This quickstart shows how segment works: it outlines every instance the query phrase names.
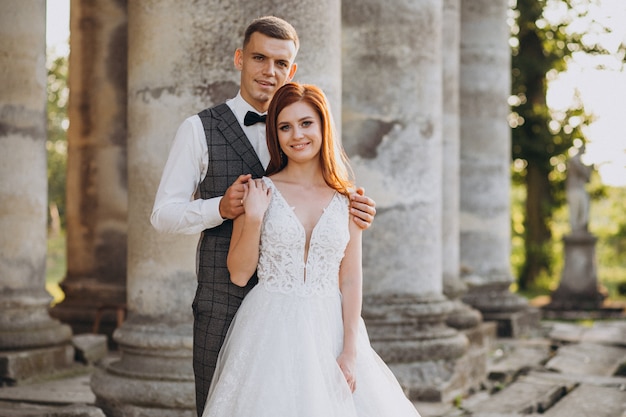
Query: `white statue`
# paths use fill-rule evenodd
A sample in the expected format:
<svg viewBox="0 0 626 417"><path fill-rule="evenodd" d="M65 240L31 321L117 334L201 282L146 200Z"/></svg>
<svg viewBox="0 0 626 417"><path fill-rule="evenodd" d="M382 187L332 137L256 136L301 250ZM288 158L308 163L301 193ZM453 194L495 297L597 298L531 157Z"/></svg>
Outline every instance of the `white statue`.
<svg viewBox="0 0 626 417"><path fill-rule="evenodd" d="M589 181L592 168L582 162L581 157L585 150L585 145L583 144L575 155L569 159L567 163L566 184L566 195L569 208L569 217L572 234L588 231L589 211L589 195L585 187Z"/></svg>

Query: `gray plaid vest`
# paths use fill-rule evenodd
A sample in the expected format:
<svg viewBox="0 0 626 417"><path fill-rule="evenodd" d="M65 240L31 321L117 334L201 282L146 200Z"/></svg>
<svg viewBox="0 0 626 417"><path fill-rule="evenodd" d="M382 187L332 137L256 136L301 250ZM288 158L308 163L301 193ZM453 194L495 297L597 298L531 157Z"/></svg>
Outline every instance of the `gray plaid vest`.
<svg viewBox="0 0 626 417"><path fill-rule="evenodd" d="M264 170L255 152L232 111L225 103L203 111L198 114L202 122L205 132L208 147L209 163L208 171L199 188L201 198L206 199L224 195L228 187L236 180L239 175L250 173L256 178L263 176ZM232 220L226 220L223 224L217 227L205 230L202 234L198 249L198 282L204 284L230 287L221 289L231 294L239 288L230 282L229 274L227 268L227 258L232 230ZM240 288L242 297L257 283L255 275L246 288Z"/></svg>

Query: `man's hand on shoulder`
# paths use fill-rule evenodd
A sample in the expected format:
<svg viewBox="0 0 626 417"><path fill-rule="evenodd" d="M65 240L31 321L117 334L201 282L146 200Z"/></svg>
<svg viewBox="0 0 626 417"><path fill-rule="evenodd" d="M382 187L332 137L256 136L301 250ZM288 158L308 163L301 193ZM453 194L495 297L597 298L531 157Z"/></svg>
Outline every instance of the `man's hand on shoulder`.
<svg viewBox="0 0 626 417"><path fill-rule="evenodd" d="M240 175L234 183L227 189L225 194L221 200L219 206L220 215L225 219L234 219L244 213L243 198L244 197L245 185L252 176L249 173L244 175Z"/></svg>
<svg viewBox="0 0 626 417"><path fill-rule="evenodd" d="M353 216L353 220L362 230L368 229L371 225L376 214L376 204L374 200L364 195L364 189L360 186L356 191L350 195L350 211Z"/></svg>

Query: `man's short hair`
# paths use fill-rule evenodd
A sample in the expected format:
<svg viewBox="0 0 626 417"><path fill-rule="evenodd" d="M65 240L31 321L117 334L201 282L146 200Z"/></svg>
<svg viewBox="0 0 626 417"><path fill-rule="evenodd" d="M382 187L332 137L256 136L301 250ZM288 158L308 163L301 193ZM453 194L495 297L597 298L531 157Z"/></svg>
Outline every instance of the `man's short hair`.
<svg viewBox="0 0 626 417"><path fill-rule="evenodd" d="M266 36L276 39L287 40L291 40L294 42L297 52L299 48L299 39L296 31L292 25L283 19L273 16L264 16L253 20L246 29L243 44L244 49L249 42L252 34L258 32Z"/></svg>

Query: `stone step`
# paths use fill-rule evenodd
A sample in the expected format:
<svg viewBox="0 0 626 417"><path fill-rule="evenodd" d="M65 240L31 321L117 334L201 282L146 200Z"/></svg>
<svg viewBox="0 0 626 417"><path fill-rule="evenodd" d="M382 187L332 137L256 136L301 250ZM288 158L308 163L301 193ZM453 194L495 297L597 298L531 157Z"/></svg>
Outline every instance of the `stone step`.
<svg viewBox="0 0 626 417"><path fill-rule="evenodd" d="M0 389L0 400L8 401L55 405L67 405L75 403L90 404L94 404L95 397L90 388L90 373L85 373L82 375L24 385L20 385L11 387L4 387Z"/></svg>
<svg viewBox="0 0 626 417"><path fill-rule="evenodd" d="M102 410L93 406L79 404L75 404L64 406L59 406L39 405L24 403L17 403L0 401L0 416L3 417L106 417Z"/></svg>
<svg viewBox="0 0 626 417"><path fill-rule="evenodd" d="M540 369L553 355L553 349L551 341L544 339L514 340L499 339L491 353L488 369L488 376L490 381L500 384L507 384L513 381L519 375L533 370Z"/></svg>
<svg viewBox="0 0 626 417"><path fill-rule="evenodd" d="M602 387L590 385L580 385L543 414L543 417L589 416L598 417L626 417L626 390L613 387Z"/></svg>
<svg viewBox="0 0 626 417"><path fill-rule="evenodd" d="M541 378L545 380L554 381L561 383L568 383L592 385L604 387L610 387L623 389L626 388L626 377L616 376L608 376L610 377L591 375L586 375L566 373L559 373L543 371L536 371L529 373L528 377L534 377Z"/></svg>
<svg viewBox="0 0 626 417"><path fill-rule="evenodd" d="M613 376L617 371L626 361L626 348L592 343L581 343L577 344L561 346L557 351L555 356L546 363L546 369L554 371L573 374L605 376Z"/></svg>
<svg viewBox="0 0 626 417"><path fill-rule="evenodd" d="M575 387L575 384L562 381L554 381L533 377L522 376L514 382L498 392L476 403L469 401L463 403L463 408L473 416L481 416L490 414L502 416L509 415L526 415L534 413L541 413L548 409Z"/></svg>
<svg viewBox="0 0 626 417"><path fill-rule="evenodd" d="M38 348L16 351L4 351L0 352L0 386L7 385L11 385L37 378L41 375L52 374L61 370L66 369L72 366L74 362L74 347L69 343L50 347Z"/></svg>
<svg viewBox="0 0 626 417"><path fill-rule="evenodd" d="M590 327L585 327L571 323L563 323L557 322L551 323L551 329L549 332L549 337L554 340L571 343L581 343L585 342L626 347L626 321L610 321L608 322L596 322Z"/></svg>

